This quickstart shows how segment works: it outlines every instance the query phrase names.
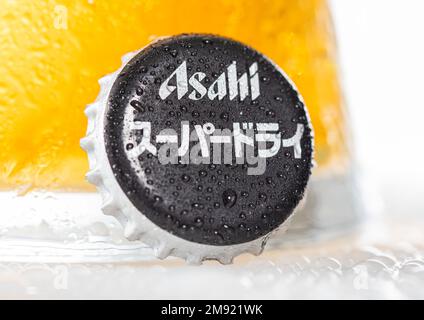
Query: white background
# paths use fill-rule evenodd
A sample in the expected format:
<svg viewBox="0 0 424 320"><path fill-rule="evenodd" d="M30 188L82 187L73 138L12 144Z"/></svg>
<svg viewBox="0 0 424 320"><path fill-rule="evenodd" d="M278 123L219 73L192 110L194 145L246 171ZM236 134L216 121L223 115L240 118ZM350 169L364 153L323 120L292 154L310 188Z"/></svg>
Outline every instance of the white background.
<svg viewBox="0 0 424 320"><path fill-rule="evenodd" d="M376 183L385 205L384 213L419 214L424 216L424 145L423 138L424 104L423 100L424 86L424 0L331 0L338 39L343 82L351 116L353 122L356 151L365 176Z"/></svg>

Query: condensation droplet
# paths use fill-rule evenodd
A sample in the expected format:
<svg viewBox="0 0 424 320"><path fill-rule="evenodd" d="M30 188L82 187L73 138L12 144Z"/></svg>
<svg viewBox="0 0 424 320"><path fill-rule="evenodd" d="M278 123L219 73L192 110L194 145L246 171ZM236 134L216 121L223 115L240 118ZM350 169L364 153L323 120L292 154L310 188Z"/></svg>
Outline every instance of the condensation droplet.
<svg viewBox="0 0 424 320"><path fill-rule="evenodd" d="M226 208L230 208L234 206L236 204L237 200L237 195L235 191L231 189L228 189L224 191L222 195L223 203Z"/></svg>

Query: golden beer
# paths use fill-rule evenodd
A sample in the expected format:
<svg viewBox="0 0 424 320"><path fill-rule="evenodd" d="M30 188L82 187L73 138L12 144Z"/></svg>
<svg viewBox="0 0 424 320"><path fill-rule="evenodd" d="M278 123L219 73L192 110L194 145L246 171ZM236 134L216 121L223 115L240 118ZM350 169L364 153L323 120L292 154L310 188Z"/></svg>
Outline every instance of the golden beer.
<svg viewBox="0 0 424 320"><path fill-rule="evenodd" d="M209 1L187 0L124 0L95 1L79 0L22 1L0 0L0 189L18 189L24 192L36 189L50 189L60 191L90 191L94 189L83 179L88 167L86 153L79 147L79 141L85 134L87 123L83 110L87 104L93 102L99 91L98 79L116 70L121 64L120 59L125 53L142 48L157 38L184 33L210 33L232 38L247 44L268 56L285 71L295 83L305 100L314 127L316 168L314 174L320 176L330 172L345 172L349 159L343 105L335 54L335 43L330 13L325 0L221 0Z"/></svg>

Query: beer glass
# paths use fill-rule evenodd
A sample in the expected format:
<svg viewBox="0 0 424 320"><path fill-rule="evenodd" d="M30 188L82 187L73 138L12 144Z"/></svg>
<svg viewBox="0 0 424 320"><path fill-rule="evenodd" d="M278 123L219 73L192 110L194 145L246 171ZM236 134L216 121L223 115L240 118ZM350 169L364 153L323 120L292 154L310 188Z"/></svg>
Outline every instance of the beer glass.
<svg viewBox="0 0 424 320"><path fill-rule="evenodd" d="M115 218L101 213L99 196L84 177L88 169L87 155L80 147L79 140L85 135L87 120L84 114L84 107L95 100L99 90L98 79L120 67L122 55L142 48L158 38L185 33L208 33L228 37L247 44L269 57L289 75L304 98L314 127L315 147L315 165L305 202L296 214L287 233L274 237L273 244L277 246L324 237L348 231L359 222L361 210L347 117L337 62L337 51L330 11L325 0L224 0L208 1L186 0L134 0L88 1L84 0L40 1L16 1L0 0L0 129L0 195L2 206L0 210L0 255L4 259L85 260L105 261L112 260L138 260L150 256L149 249L141 243L127 240Z"/></svg>

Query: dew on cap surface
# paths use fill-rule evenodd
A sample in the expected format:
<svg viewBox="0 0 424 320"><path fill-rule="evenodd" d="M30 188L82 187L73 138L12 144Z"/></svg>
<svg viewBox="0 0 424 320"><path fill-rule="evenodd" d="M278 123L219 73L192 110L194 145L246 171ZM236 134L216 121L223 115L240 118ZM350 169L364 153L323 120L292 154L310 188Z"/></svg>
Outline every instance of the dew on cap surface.
<svg viewBox="0 0 424 320"><path fill-rule="evenodd" d="M310 173L312 149L309 124L306 119L304 108L297 108L299 96L280 72L270 72L274 67L256 51L244 48L241 44L212 36L186 35L175 41L170 38L159 41L141 52L127 64L120 82L115 83L111 91L106 119L106 147L114 145L116 152L109 154L109 162L119 163L118 181L122 189L128 188L135 191L128 196L131 202L151 220L162 228L189 241L218 245L235 244L253 240L270 232L287 219L302 197ZM160 163L157 156L145 151L134 164L146 174L138 175L127 158L125 147L129 142L120 140L124 127L123 113L126 108L145 111L132 114L133 122L139 124L148 121L151 125L151 142L165 127L175 131L181 144L181 121L187 121L192 132L196 124L209 131L211 123L217 129L233 129L233 122L259 123L278 122L287 139L294 134L297 122L305 125L305 133L302 139L302 159L287 158L281 153L287 150L281 148L278 155L267 159L265 174L256 176L246 174L250 165L233 163L186 164L181 161L178 165ZM262 87L260 96L254 101L249 95L242 101L239 96L230 101L228 94L221 100L217 99L211 100L205 96L199 100L188 99L192 88L179 100L175 91L164 100L157 96L161 83L155 79L165 79L186 60L188 78L196 72L204 72L206 76L202 84L207 86L205 82L226 71L233 61L237 61L237 72L239 78L253 62L258 62L259 74L268 78ZM133 135L137 144L141 142L143 131L135 130ZM163 218L168 214L180 220L177 225ZM136 191L148 185L152 191L148 194ZM203 222L201 228L195 222L200 212ZM173 49L178 52L177 58L170 54ZM163 201L155 201L155 196L160 196ZM240 216L240 212L246 212L244 220ZM295 165L306 159L305 165ZM282 170L287 179L280 178ZM198 57L191 57L194 49ZM291 123L292 118L299 119L296 123ZM246 228L238 228L242 221ZM190 150L195 145L195 141L190 143ZM281 102L275 96L285 97ZM220 222L222 217L227 218L225 223ZM286 89L281 94L281 85ZM122 96L121 90L129 93ZM140 96L140 85L144 87ZM259 191L267 197L258 195ZM269 219L262 219L263 214Z"/></svg>
<svg viewBox="0 0 424 320"><path fill-rule="evenodd" d="M224 191L222 195L223 203L226 208L231 208L236 204L237 200L237 192L232 189L228 189Z"/></svg>

